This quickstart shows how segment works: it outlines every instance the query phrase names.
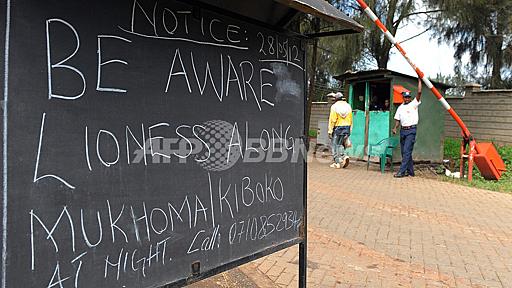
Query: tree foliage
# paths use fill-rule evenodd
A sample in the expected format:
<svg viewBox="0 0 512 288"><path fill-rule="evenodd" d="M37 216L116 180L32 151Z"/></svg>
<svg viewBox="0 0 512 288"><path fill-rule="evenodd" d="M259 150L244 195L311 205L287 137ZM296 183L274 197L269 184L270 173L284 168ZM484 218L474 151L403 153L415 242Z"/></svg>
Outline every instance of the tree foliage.
<svg viewBox="0 0 512 288"><path fill-rule="evenodd" d="M428 7L443 10L437 17L430 18L430 25L437 33L438 41L454 45L455 51L454 56L456 60L456 65L455 69L457 73L470 73L473 79L478 79L493 88L512 86L512 76L510 70L512 66L512 0L492 0L488 1L478 0L425 0ZM468 64L464 65L464 55L470 55Z"/></svg>
<svg viewBox="0 0 512 288"><path fill-rule="evenodd" d="M329 86L332 82L332 76L341 74L349 70L363 70L381 68L386 68L389 61L392 45L377 27L364 13L355 0L325 0L361 24L365 27L365 31L357 34L324 37L317 40L315 77L310 79L316 85L322 85ZM418 13L426 13L417 11L417 1L411 0L370 0L366 1L379 18L388 28L392 35L396 35L399 28L409 21L410 17ZM317 22L317 18L306 16L299 20L300 31L305 34L323 32L339 29L332 24L321 20ZM313 59L313 45L308 45L308 62Z"/></svg>
<svg viewBox="0 0 512 288"><path fill-rule="evenodd" d="M330 37L320 40L320 46L325 48L331 52L327 63L330 71L335 71L339 73L349 69L380 68L386 68L389 61L392 45L372 21L368 18L357 4L357 2L352 0L329 0L333 5L363 25L366 29L363 33L352 35L343 36L338 38ZM416 12L417 6L413 0L369 0L367 2L377 16L385 25L392 35L396 35L399 27L412 15Z"/></svg>
<svg viewBox="0 0 512 288"><path fill-rule="evenodd" d="M453 75L445 75L438 73L432 80L437 82L449 84L455 87L447 89L444 96L447 98L460 98L464 96L465 90L465 85L470 82L466 76L460 73L456 73Z"/></svg>

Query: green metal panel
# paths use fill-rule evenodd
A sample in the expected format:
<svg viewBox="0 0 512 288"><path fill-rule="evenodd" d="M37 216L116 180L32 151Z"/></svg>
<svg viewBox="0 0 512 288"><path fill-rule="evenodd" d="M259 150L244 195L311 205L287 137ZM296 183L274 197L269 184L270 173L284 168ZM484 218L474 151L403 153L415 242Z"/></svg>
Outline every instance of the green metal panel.
<svg viewBox="0 0 512 288"><path fill-rule="evenodd" d="M390 115L389 111L370 111L369 113L370 121L368 137L368 144L375 144L384 139L389 137L389 133L390 129L389 124L389 115Z"/></svg>
<svg viewBox="0 0 512 288"><path fill-rule="evenodd" d="M350 139L352 143L352 147L347 149L347 154L354 157L363 158L365 152L364 148L365 136L365 127L366 119L364 111L358 110L353 110L353 129L351 134Z"/></svg>
<svg viewBox="0 0 512 288"><path fill-rule="evenodd" d="M443 153L444 117L444 109L430 89L423 87L422 103L419 108L419 122L416 142L417 146L415 145L415 155L414 159L423 160L442 161Z"/></svg>

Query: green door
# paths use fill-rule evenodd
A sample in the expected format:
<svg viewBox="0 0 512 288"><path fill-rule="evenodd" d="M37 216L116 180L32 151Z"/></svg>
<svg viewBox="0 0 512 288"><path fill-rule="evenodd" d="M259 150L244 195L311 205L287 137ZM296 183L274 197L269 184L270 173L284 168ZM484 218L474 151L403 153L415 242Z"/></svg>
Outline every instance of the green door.
<svg viewBox="0 0 512 288"><path fill-rule="evenodd" d="M353 110L353 129L351 134L350 139L352 143L352 147L347 149L347 155L359 158L363 158L365 151L364 147L365 145L365 126L366 120L365 111L357 110Z"/></svg>
<svg viewBox="0 0 512 288"><path fill-rule="evenodd" d="M367 82L361 82L357 83L353 83L349 85L349 103L353 110L353 129L350 138L353 146L346 151L348 155L354 157L359 158L363 158L365 154L365 146L366 142L365 135L367 118L366 113L368 111L369 101L368 103L369 86Z"/></svg>

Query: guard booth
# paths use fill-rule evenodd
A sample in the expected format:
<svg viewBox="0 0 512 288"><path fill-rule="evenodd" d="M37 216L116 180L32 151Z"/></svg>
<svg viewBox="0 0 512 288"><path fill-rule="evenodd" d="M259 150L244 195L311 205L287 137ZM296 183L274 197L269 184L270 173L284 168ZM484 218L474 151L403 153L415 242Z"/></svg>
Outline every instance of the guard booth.
<svg viewBox="0 0 512 288"><path fill-rule="evenodd" d="M344 84L346 94L353 110L353 130L351 135L352 147L346 152L351 156L362 159L368 154L368 145L375 144L384 139L393 136L392 131L394 124L394 116L398 107L402 102L401 91L411 91L414 98L417 94L417 78L412 76L385 69L379 69L369 71L349 72L333 77ZM414 160L439 162L443 158L444 110L428 87L423 85L421 103L419 113L420 120L418 125L417 136L413 156ZM454 87L443 83L433 82L443 95L448 88ZM400 147L396 147L393 152L393 160L400 160Z"/></svg>
<svg viewBox="0 0 512 288"><path fill-rule="evenodd" d="M321 32L336 35L361 32L363 27L323 0L202 1L114 0L69 1L7 0L0 5L3 81L0 88L2 117L1 133L2 237L1 287L129 287L146 288L183 286L293 245L299 245L299 285L305 288L307 230L306 153L304 147L306 100L306 49L312 39L328 34L303 35L293 23L300 16L327 21L334 30Z"/></svg>

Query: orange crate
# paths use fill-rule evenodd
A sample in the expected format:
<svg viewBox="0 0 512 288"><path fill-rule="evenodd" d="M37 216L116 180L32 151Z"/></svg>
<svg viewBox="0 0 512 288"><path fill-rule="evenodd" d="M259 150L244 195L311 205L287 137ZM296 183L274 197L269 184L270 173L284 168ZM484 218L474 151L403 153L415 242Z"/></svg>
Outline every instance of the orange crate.
<svg viewBox="0 0 512 288"><path fill-rule="evenodd" d="M506 170L505 164L499 155L496 149L492 143L485 142L481 143L476 143L476 149L477 153L474 158L474 161L480 172L483 177L488 180L499 180L501 176Z"/></svg>

